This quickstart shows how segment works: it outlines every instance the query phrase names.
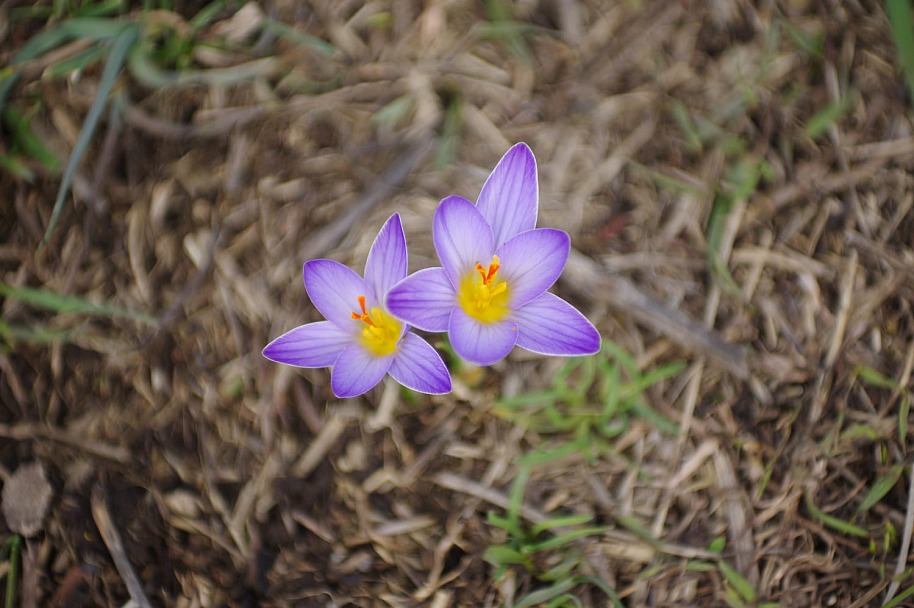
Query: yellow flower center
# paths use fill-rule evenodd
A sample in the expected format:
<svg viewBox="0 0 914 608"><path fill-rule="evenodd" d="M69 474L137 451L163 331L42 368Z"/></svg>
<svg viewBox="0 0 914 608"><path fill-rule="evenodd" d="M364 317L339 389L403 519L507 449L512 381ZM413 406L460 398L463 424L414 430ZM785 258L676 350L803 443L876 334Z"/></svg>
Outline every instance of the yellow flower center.
<svg viewBox="0 0 914 608"><path fill-rule="evenodd" d="M370 311L366 310L366 296L358 296L357 299L360 307L361 313L353 311L351 315L352 319L363 323L364 327L361 332L360 339L361 343L368 351L377 356L387 356L396 352L402 329L401 323L380 308L374 306Z"/></svg>
<svg viewBox="0 0 914 608"><path fill-rule="evenodd" d="M498 278L498 272L500 265L498 256L493 256L493 262L486 269L479 263L462 278L457 296L459 304L465 313L475 319L484 323L491 323L499 321L506 317L509 311L508 305L509 295L507 282Z"/></svg>

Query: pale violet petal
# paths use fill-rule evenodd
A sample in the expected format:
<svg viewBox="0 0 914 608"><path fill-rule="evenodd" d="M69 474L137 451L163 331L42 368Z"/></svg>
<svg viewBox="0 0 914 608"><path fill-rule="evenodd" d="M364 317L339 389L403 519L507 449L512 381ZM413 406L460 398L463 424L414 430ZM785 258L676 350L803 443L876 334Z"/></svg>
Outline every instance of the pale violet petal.
<svg viewBox="0 0 914 608"><path fill-rule="evenodd" d="M564 268L570 249L570 237L564 231L548 228L525 231L515 236L496 251L500 264L499 277L507 282L509 291L509 306L513 309L517 309L542 294L554 284Z"/></svg>
<svg viewBox="0 0 914 608"><path fill-rule="evenodd" d="M263 351L263 356L275 362L299 367L316 368L331 366L345 347L352 343L352 336L343 331L331 322L323 321L304 325L295 328L275 339L266 346Z"/></svg>
<svg viewBox="0 0 914 608"><path fill-rule="evenodd" d="M494 234L496 247L500 246L516 234L534 228L536 224L538 205L538 192L537 171L535 158L529 147L523 143L517 143L501 159L484 184L477 202L477 206L492 228Z"/></svg>
<svg viewBox="0 0 914 608"><path fill-rule="evenodd" d="M519 309L514 311L512 315L518 326L518 335L517 346L536 353L551 356L579 356L596 354L600 349L601 339L595 327L573 306L552 293L547 292Z"/></svg>
<svg viewBox="0 0 914 608"><path fill-rule="evenodd" d="M451 391L451 379L448 370L437 351L423 339L415 334L409 333L401 341L392 363L388 371L392 378L404 386L416 391L429 394L444 394Z"/></svg>
<svg viewBox="0 0 914 608"><path fill-rule="evenodd" d="M420 270L395 285L387 294L386 307L391 314L408 324L424 331L437 332L447 331L450 314L457 303L455 291L443 268L437 267Z"/></svg>
<svg viewBox="0 0 914 608"><path fill-rule="evenodd" d="M368 306L377 305L365 281L349 268L333 260L320 259L305 262L303 272L303 278L306 290L313 304L324 317L341 328L348 329L352 322L351 313L360 311L358 296L368 297Z"/></svg>
<svg viewBox="0 0 914 608"><path fill-rule="evenodd" d="M369 251L365 267L364 281L373 289L374 299L378 302L383 302L385 294L395 284L407 276L407 248L405 236L399 214L394 213L383 225Z"/></svg>
<svg viewBox="0 0 914 608"><path fill-rule="evenodd" d="M356 342L343 350L333 365L331 373L331 387L335 395L340 398L354 397L363 394L378 384L387 373L393 360L393 356L379 357L372 354Z"/></svg>
<svg viewBox="0 0 914 608"><path fill-rule="evenodd" d="M477 365L489 365L499 361L508 355L516 343L518 332L516 323L510 320L506 320L490 323L483 323L468 316L463 310L458 307L452 312L449 323L449 337L455 352L462 358Z"/></svg>
<svg viewBox="0 0 914 608"><path fill-rule="evenodd" d="M477 208L469 201L459 196L449 196L440 202L433 219L433 239L438 256L452 285L457 288L463 275L472 270L478 262L488 267L495 249L491 228Z"/></svg>

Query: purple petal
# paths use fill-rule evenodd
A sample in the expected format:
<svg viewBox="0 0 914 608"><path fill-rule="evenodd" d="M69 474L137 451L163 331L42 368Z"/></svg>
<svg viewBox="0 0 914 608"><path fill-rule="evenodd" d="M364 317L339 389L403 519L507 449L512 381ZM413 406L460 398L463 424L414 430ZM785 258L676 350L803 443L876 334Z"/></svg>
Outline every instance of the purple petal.
<svg viewBox="0 0 914 608"><path fill-rule="evenodd" d="M526 231L512 238L497 250L496 254L499 258L501 267L498 275L508 283L510 298L510 308L516 309L526 304L543 293L554 284L564 268L570 249L570 237L562 230L544 228Z"/></svg>
<svg viewBox="0 0 914 608"><path fill-rule="evenodd" d="M547 292L514 312L512 318L517 322L518 330L517 345L527 350L544 355L557 356L569 356L592 355L600 350L600 335L593 325L573 306L551 293Z"/></svg>
<svg viewBox="0 0 914 608"><path fill-rule="evenodd" d="M343 350L334 364L331 373L331 387L335 395L340 398L354 397L363 394L378 384L388 371L393 360L393 356L383 357L374 356L359 344L352 344Z"/></svg>
<svg viewBox="0 0 914 608"><path fill-rule="evenodd" d="M433 221L433 239L437 253L451 283L456 289L463 275L474 268L477 263L488 265L495 248L491 228L477 208L469 201L459 196L449 196L441 201L435 213Z"/></svg>
<svg viewBox="0 0 914 608"><path fill-rule="evenodd" d="M372 245L367 258L364 277L366 282L373 288L374 297L377 302L383 302L385 294L396 283L405 277L407 273L407 249L405 236L399 214L395 213L385 222Z"/></svg>
<svg viewBox="0 0 914 608"><path fill-rule="evenodd" d="M457 303L455 291L443 268L430 268L416 272L394 286L387 294L386 307L391 314L405 322L424 331L439 332L447 331L450 314Z"/></svg>
<svg viewBox="0 0 914 608"><path fill-rule="evenodd" d="M477 206L492 228L495 238L496 248L518 233L535 228L538 204L538 194L537 171L535 158L529 147L523 143L517 143L501 159L483 186L477 202Z"/></svg>
<svg viewBox="0 0 914 608"><path fill-rule="evenodd" d="M406 387L419 392L431 394L444 394L451 391L451 379L447 368L436 350L416 334L410 333L400 342L398 350L388 371L395 380Z"/></svg>
<svg viewBox="0 0 914 608"><path fill-rule="evenodd" d="M458 307L452 312L449 323L449 336L454 350L461 358L478 365L490 365L506 357L515 345L518 335L517 324L510 320L505 320L492 323L482 323L468 316L463 310Z"/></svg>
<svg viewBox="0 0 914 608"><path fill-rule="evenodd" d="M301 367L314 368L331 366L346 346L350 345L353 339L351 335L346 333L331 322L325 321L303 325L295 328L275 339L266 346L263 351L263 356L275 362Z"/></svg>
<svg viewBox="0 0 914 608"><path fill-rule="evenodd" d="M342 329L352 328L351 312L359 310L358 296L366 296L373 301L373 296L364 280L349 268L335 261L319 259L306 262L303 271L303 278L306 290L312 302L324 317ZM369 301L367 306L377 305L377 302Z"/></svg>

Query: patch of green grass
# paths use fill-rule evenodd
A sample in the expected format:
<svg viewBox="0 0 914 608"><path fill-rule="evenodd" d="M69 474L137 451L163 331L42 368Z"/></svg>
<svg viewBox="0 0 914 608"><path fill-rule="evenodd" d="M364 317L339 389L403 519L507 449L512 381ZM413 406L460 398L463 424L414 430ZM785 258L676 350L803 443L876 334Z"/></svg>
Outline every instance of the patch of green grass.
<svg viewBox="0 0 914 608"><path fill-rule="evenodd" d="M614 606L621 606L614 589L603 581L580 574L583 558L580 548L576 545L577 540L598 535L606 531L607 527L587 525L593 517L586 514L555 515L542 522L529 526L522 521L520 513L525 488L530 475L530 467L522 465L510 488L508 506L504 517L490 511L487 516L490 524L503 531L506 536L505 542L488 547L482 557L495 567L494 579L501 579L510 567L519 567L543 585L514 602L515 608L538 605L555 607L580 606L580 602L573 592L574 587L583 584L593 584L605 592Z"/></svg>
<svg viewBox="0 0 914 608"><path fill-rule="evenodd" d="M568 360L555 374L549 388L498 401L495 414L555 440L547 446L532 450L516 459L519 471L511 486L505 515L488 514L489 523L503 532L507 540L487 548L484 558L496 567L495 576L499 579L510 568L520 568L541 585L516 601L513 606L581 606L580 601L572 590L579 585L594 585L605 593L614 607L622 605L616 592L606 582L583 575L583 560L579 540L603 533L606 527L590 525L591 516L587 514L556 514L540 524L525 525L520 516L524 490L532 470L547 467L568 456L582 454L591 463L614 449L614 440L627 431L634 419L642 420L672 437L679 433L678 426L648 405L642 395L648 388L682 371L684 363L673 363L650 370L641 370L634 359L619 346L605 340L602 351L594 356ZM657 543L641 522L630 516L620 515L616 519L617 524L649 543Z"/></svg>
<svg viewBox="0 0 914 608"><path fill-rule="evenodd" d="M633 358L618 346L605 340L603 350L593 357L571 359L558 370L549 388L498 401L494 410L497 415L541 434L555 436L560 443L528 453L521 460L522 464L543 464L577 452L592 460L613 451L613 441L628 430L633 419L644 420L668 435L676 435L680 431L676 424L652 408L643 398L644 391L651 386L679 373L684 367L684 363L672 363L647 371L640 370Z"/></svg>

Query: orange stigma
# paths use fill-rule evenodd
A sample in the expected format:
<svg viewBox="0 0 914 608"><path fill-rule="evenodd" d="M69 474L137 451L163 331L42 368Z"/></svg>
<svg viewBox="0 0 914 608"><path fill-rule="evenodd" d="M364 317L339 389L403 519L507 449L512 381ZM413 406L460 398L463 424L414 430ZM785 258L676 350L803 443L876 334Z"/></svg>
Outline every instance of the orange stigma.
<svg viewBox="0 0 914 608"><path fill-rule="evenodd" d="M497 273L500 268L500 261L498 257L493 255L493 260L486 270L480 263L476 262L475 269L481 274L483 285L490 286L496 278Z"/></svg>
<svg viewBox="0 0 914 608"><path fill-rule="evenodd" d="M351 318L354 320L360 320L371 326L375 325L371 318L369 313L366 308L366 296L362 295L358 295L357 299L361 309L361 314L355 311L351 312Z"/></svg>

